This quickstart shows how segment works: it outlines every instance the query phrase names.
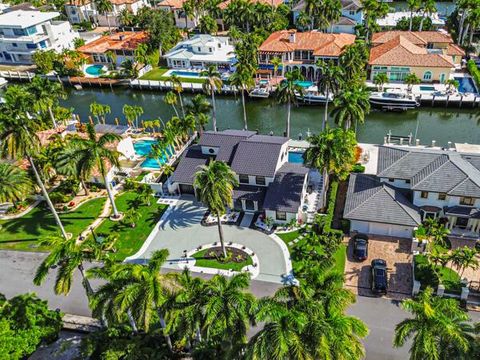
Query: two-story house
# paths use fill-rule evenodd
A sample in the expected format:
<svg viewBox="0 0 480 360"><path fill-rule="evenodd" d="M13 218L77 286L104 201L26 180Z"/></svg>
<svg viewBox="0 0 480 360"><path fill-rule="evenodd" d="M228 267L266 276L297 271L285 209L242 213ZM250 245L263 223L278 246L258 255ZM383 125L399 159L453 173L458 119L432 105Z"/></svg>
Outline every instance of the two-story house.
<svg viewBox="0 0 480 360"><path fill-rule="evenodd" d="M409 74L413 73L424 82L438 82L442 83L450 78L450 76L455 69L460 66L462 58L465 54L464 50L454 43L452 38L449 34L439 31L424 31L420 32L398 31L387 31L373 34L369 61L370 75L371 80L379 73L386 73L390 81L403 81Z"/></svg>
<svg viewBox="0 0 480 360"><path fill-rule="evenodd" d="M59 53L65 49L74 49L73 40L78 37L78 33L73 31L69 21L58 21L53 20L61 15L57 12L47 12L16 10L11 12L7 12L0 15L0 62L23 64L32 64L32 54L38 50L54 50Z"/></svg>
<svg viewBox="0 0 480 360"><path fill-rule="evenodd" d="M410 237L414 228L427 217L444 218L452 236L456 237L476 239L480 239L480 154L462 153L452 150L428 149L388 146L379 146L377 175L351 174L344 213L344 218L351 220L351 231L403 237Z"/></svg>
<svg viewBox="0 0 480 360"><path fill-rule="evenodd" d="M166 54L164 56L170 68L181 69L190 69L188 68L204 69L211 65L215 65L220 69L231 70L235 62L235 57L234 46L229 43L228 37L218 37L206 34L196 35L189 39L180 42Z"/></svg>
<svg viewBox="0 0 480 360"><path fill-rule="evenodd" d="M338 59L347 46L353 44L355 40L355 35L349 34L329 34L316 31L300 32L293 30L283 30L272 33L262 44L259 48L258 55L260 69L269 70L274 70L271 60L275 57L281 58L282 66L278 69L283 73L298 68L306 79L311 80L317 80L321 72L315 63L319 60L338 62Z"/></svg>
<svg viewBox="0 0 480 360"><path fill-rule="evenodd" d="M239 184L233 191L234 208L243 211L252 213L263 212L277 223L285 223L293 219L304 220L305 216L302 212L308 182L309 170L301 164L288 162L288 139L283 137L259 135L255 132L239 130L226 130L221 132L208 131L203 133L198 143L189 147L182 156L176 169L170 180L170 189L181 194L190 194L195 195L194 181L195 175L202 165L206 165L211 160L223 161L228 164L235 173Z"/></svg>

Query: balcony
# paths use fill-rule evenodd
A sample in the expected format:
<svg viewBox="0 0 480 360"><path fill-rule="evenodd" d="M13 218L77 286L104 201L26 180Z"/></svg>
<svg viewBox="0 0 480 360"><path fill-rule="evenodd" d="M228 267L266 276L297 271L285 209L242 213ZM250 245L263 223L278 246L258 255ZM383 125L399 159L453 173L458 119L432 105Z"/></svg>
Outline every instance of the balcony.
<svg viewBox="0 0 480 360"><path fill-rule="evenodd" d="M471 230L469 227L465 228L458 227L454 226L450 231L450 232L449 236L455 238L472 240L473 241L480 240L480 234Z"/></svg>

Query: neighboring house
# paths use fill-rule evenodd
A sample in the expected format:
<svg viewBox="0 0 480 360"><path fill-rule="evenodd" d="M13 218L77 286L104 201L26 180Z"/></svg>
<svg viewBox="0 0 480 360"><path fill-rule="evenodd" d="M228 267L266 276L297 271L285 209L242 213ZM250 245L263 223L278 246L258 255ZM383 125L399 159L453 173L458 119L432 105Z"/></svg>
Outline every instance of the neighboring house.
<svg viewBox="0 0 480 360"><path fill-rule="evenodd" d="M359 232L400 237L411 237L413 229L426 218L445 218L452 237L480 240L480 153L462 153L452 150L387 146L379 146L377 175L351 174L343 217L351 221L350 230Z"/></svg>
<svg viewBox="0 0 480 360"><path fill-rule="evenodd" d="M58 21L53 20L61 15L57 12L47 12L16 10L11 12L7 12L0 15L0 62L6 63L27 64L32 64L32 54L38 50L54 50L59 53L65 49L73 49L73 40L78 37L78 33L74 31L68 21Z"/></svg>
<svg viewBox="0 0 480 360"><path fill-rule="evenodd" d="M164 0L158 3L157 8L168 11L173 13L175 24L178 28L182 28L193 29L195 25L194 19L190 17L186 17L185 13L183 9L183 3L187 0Z"/></svg>
<svg viewBox="0 0 480 360"><path fill-rule="evenodd" d="M362 6L361 1L357 0L342 0L342 10L340 19L331 27L327 29L328 32L341 33L356 34L356 26L363 23L364 17L363 18ZM305 8L305 1L301 0L292 9L294 22L296 24L297 19L299 15Z"/></svg>
<svg viewBox="0 0 480 360"><path fill-rule="evenodd" d="M424 31L420 32L398 31L388 31L373 34L369 63L371 80L379 73L387 73L390 81L403 81L409 73L413 73L424 82L438 82L442 83L450 78L456 67L460 66L462 57L465 55L465 51L455 44L450 35L439 31Z"/></svg>
<svg viewBox="0 0 480 360"><path fill-rule="evenodd" d="M233 190L234 208L243 211L253 213L263 212L277 223L285 223L294 219L305 221L306 216L302 213L309 175L309 170L301 164L288 162L288 139L283 137L259 135L252 131L232 130L226 130L221 132L208 131L203 134L198 143L189 147L181 158L179 163L170 180L170 189L183 194L195 194L196 190L193 185L195 175L202 165L206 165L210 160L225 161L237 175L239 186Z"/></svg>
<svg viewBox="0 0 480 360"><path fill-rule="evenodd" d="M77 49L80 52L88 56L91 63L108 64L112 64L112 59L108 55L109 51L114 54L115 66L119 66L126 60L134 60L134 52L140 44L148 42L148 34L143 31L139 32L120 32L109 35L103 36L100 38L82 46Z"/></svg>
<svg viewBox="0 0 480 360"><path fill-rule="evenodd" d="M187 69L191 68L200 69L204 69L211 65L215 65L221 70L230 70L235 62L234 46L229 43L228 37L218 37L202 34L180 42L163 56L167 61L168 67L178 69Z"/></svg>
<svg viewBox="0 0 480 360"><path fill-rule="evenodd" d="M94 1L90 0L71 0L66 3L65 6L66 13L70 23L77 24L84 21L94 22L100 26L109 26L116 27L121 26L119 16L122 10L127 9L134 14L137 14L138 10L145 6L149 6L149 2L146 0L109 0L112 4L113 9L108 15L108 20L106 15L99 13L96 9Z"/></svg>
<svg viewBox="0 0 480 360"><path fill-rule="evenodd" d="M258 54L259 60L259 68L266 70L273 70L271 63L272 58L277 57L282 60L282 73L298 68L306 79L311 80L317 80L321 72L316 65L317 60L321 60L338 62L338 58L345 49L345 47L354 43L355 39L355 35L349 34L329 34L315 31L303 32L298 32L295 30L283 30L272 33L262 44L259 48Z"/></svg>
<svg viewBox="0 0 480 360"><path fill-rule="evenodd" d="M388 13L386 17L377 20L377 24L383 29L390 29L394 28L401 19L405 18L409 21L411 15L409 11L400 11ZM432 21L432 26L436 29L441 28L445 26L445 21L440 17L438 13L433 13L428 16ZM422 17L426 15L421 12L414 12L412 17Z"/></svg>

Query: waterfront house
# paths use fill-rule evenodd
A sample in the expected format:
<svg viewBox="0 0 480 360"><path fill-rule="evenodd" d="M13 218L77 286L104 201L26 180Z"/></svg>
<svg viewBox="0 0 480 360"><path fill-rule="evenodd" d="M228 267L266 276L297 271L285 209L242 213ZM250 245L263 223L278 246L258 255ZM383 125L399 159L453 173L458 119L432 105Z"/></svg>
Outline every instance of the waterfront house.
<svg viewBox="0 0 480 360"><path fill-rule="evenodd" d="M455 44L451 36L445 32L437 31L424 31L420 32L398 31L387 31L373 34L369 63L371 80L379 73L386 73L391 81L403 81L408 74L413 73L424 82L436 82L442 83L450 78L450 75L460 66L462 57L465 55L465 51Z"/></svg>
<svg viewBox="0 0 480 360"><path fill-rule="evenodd" d="M157 8L167 11L171 12L174 18L175 24L178 28L186 29L191 29L195 28L195 20L191 17L187 17L183 9L183 5L186 0L163 0L158 3Z"/></svg>
<svg viewBox="0 0 480 360"><path fill-rule="evenodd" d="M377 24L383 29L387 30L392 29L396 27L398 22L404 18L409 21L411 15L414 17L422 17L427 16L422 12L413 12L412 14L408 11L397 11L393 12L390 12L383 18L377 20ZM446 25L445 20L441 18L437 12L427 15L432 21L432 27L435 29L443 28Z"/></svg>
<svg viewBox="0 0 480 360"><path fill-rule="evenodd" d="M347 194L343 218L351 220L350 230L364 233L411 238L413 229L427 218L443 218L451 232L450 237L475 240L480 239L480 153L459 152L453 149L445 150L438 148L423 148L387 145L378 147L377 175L351 174Z"/></svg>
<svg viewBox="0 0 480 360"><path fill-rule="evenodd" d="M316 31L300 32L293 30L281 30L273 33L263 42L258 51L259 63L260 69L273 71L272 58L277 57L281 59L282 63L282 73L298 68L307 80L317 80L321 72L316 65L317 60L331 61L338 62L338 58L348 45L354 44L355 39L355 35L349 34L329 34Z"/></svg>
<svg viewBox="0 0 480 360"><path fill-rule="evenodd" d="M7 12L0 15L0 62L18 64L32 64L32 54L38 50L53 50L57 52L61 52L65 49L73 49L73 40L78 37L78 33L73 30L70 23L66 21L54 20L61 15L57 12L44 12L36 11L14 10L16 11Z"/></svg>
<svg viewBox="0 0 480 360"><path fill-rule="evenodd" d="M167 61L168 67L178 69L204 69L211 65L215 65L221 70L230 70L235 62L234 46L229 43L228 37L218 37L206 34L196 35L189 39L183 40L163 56Z"/></svg>
<svg viewBox="0 0 480 360"><path fill-rule="evenodd" d="M148 42L148 34L143 31L139 32L120 32L104 36L80 47L77 50L89 57L91 63L103 64L107 65L115 61L115 66L119 66L126 60L134 60L134 52L140 44ZM113 58L108 56L109 51L116 55Z"/></svg>
<svg viewBox="0 0 480 360"><path fill-rule="evenodd" d="M110 0L112 7L112 11L108 13L108 20L106 14L102 14L97 11L94 1L90 0L70 0L64 5L67 17L72 24L77 24L85 21L94 23L100 26L108 26L117 27L121 25L119 17L122 10L126 9L135 14L137 14L138 10L145 6L149 6L149 2L146 0Z"/></svg>
<svg viewBox="0 0 480 360"><path fill-rule="evenodd" d="M364 18L363 14L361 1L357 0L341 0L342 7L340 19L329 28L326 31L336 33L341 33L356 34L356 26L363 23ZM300 13L300 12L304 11L306 5L304 0L300 0L292 9L294 22L295 24Z"/></svg>
<svg viewBox="0 0 480 360"><path fill-rule="evenodd" d="M259 135L252 131L234 130L227 130L220 132L207 131L203 133L198 143L189 147L182 156L175 171L170 180L170 189L179 193L195 195L194 180L195 175L202 165L206 165L210 160L225 161L236 174L239 185L233 190L234 208L238 210L253 213L263 212L277 223L285 223L294 219L305 221L306 217L302 210L305 204L309 174L309 170L302 164L288 162L288 139L284 137Z"/></svg>

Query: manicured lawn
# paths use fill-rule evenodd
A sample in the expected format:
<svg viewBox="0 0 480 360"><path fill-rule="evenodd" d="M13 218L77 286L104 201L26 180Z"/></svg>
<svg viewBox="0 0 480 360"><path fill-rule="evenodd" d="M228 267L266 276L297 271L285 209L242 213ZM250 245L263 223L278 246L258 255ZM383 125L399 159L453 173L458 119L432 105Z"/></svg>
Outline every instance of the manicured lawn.
<svg viewBox="0 0 480 360"><path fill-rule="evenodd" d="M439 281L445 286L445 291L451 293L455 293L459 294L461 291L461 279L458 273L452 269L447 267L443 267L438 266L437 269L439 276L430 268L424 265L428 265L428 259L423 255L415 255L415 276L416 280L420 281L423 289L429 286L435 289L438 287Z"/></svg>
<svg viewBox="0 0 480 360"><path fill-rule="evenodd" d="M166 81L168 80L168 76L164 76L164 75L169 69L165 67L161 67L159 68L155 68L142 76L140 79L143 80L162 81ZM183 77L178 77L180 81L187 83L204 83L204 79L197 78Z"/></svg>
<svg viewBox="0 0 480 360"><path fill-rule="evenodd" d="M26 215L18 219L6 220L0 221L0 249L31 251L42 251L49 249L37 246L37 240L43 237L61 235L53 217L47 208L40 204ZM96 198L85 203L74 211L59 215L68 233L72 233L75 238L85 229L99 216L103 208L105 202L105 198Z"/></svg>
<svg viewBox="0 0 480 360"><path fill-rule="evenodd" d="M226 270L241 271L243 267L254 264L253 263L252 259L249 255L245 261L241 262L233 262L233 261L222 263L214 259L204 259L205 254L209 251L209 249L205 249L195 253L192 257L196 258L195 266L221 269Z"/></svg>
<svg viewBox="0 0 480 360"><path fill-rule="evenodd" d="M346 257L346 253L347 247L345 244L341 244L337 250L333 255L335 262L335 266L334 264L333 270L337 271L342 274L344 273L345 269Z"/></svg>
<svg viewBox="0 0 480 360"><path fill-rule="evenodd" d="M150 233L168 206L156 203L156 199L152 196L150 206L139 204L136 199L138 194L132 192L126 192L118 195L115 200L119 212L126 212L129 208L134 207L141 213L141 217L136 222L136 226L132 228L131 226L126 225L121 222L115 222L108 219L104 220L101 224L95 231L98 236L104 236L114 232L118 234L119 238L115 246L118 250L114 254L114 258L120 261L131 255L135 254L139 250Z"/></svg>

